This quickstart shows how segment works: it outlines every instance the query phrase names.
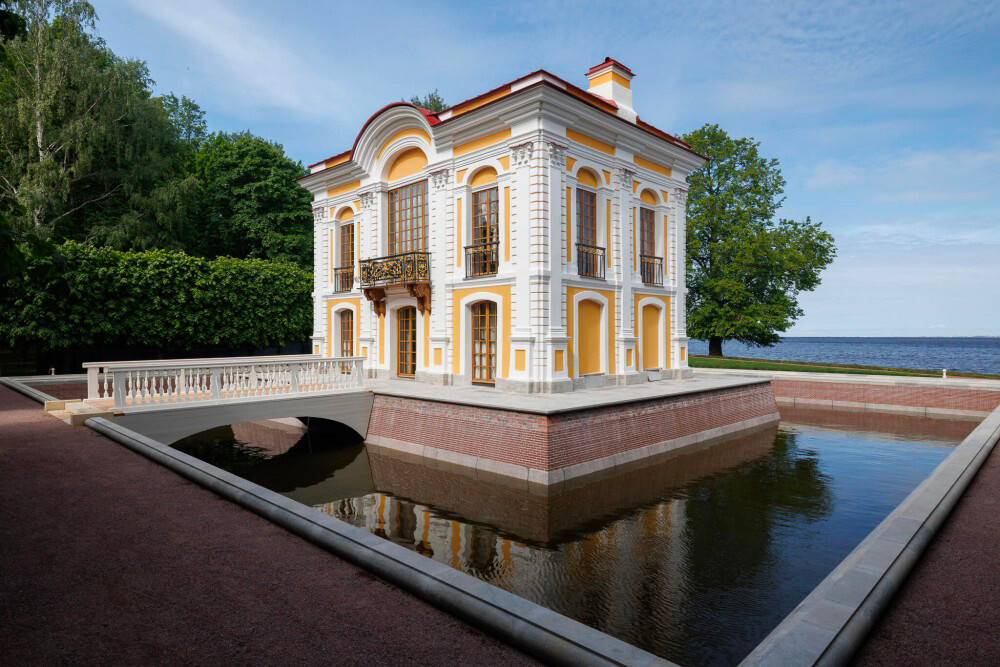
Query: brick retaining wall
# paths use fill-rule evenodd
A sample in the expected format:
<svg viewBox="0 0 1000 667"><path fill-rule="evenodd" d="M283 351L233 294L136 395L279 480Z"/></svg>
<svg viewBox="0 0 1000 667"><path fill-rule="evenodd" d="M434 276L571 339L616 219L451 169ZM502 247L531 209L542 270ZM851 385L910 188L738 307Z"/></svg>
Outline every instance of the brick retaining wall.
<svg viewBox="0 0 1000 667"><path fill-rule="evenodd" d="M957 387L862 383L801 380L773 377L772 384L775 397L779 399L799 399L868 405L881 405L977 412L987 414L1000 404L1000 390L972 389Z"/></svg>
<svg viewBox="0 0 1000 667"><path fill-rule="evenodd" d="M759 384L707 391L548 415L533 414L386 395L376 395L369 428L369 439L377 443L387 441L414 445L538 471L553 471L692 436L714 429L735 426L754 419L777 418L777 408L769 384Z"/></svg>

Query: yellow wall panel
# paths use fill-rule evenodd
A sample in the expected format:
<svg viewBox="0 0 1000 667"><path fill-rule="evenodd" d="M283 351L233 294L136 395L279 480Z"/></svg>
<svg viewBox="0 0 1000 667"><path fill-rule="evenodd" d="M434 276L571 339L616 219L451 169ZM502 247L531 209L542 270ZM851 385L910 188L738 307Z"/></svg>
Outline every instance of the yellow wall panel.
<svg viewBox="0 0 1000 667"><path fill-rule="evenodd" d="M327 189L327 197L333 197L356 190L360 185L360 179L340 186Z"/></svg>
<svg viewBox="0 0 1000 667"><path fill-rule="evenodd" d="M658 173L666 177L670 177L673 171L668 167L647 159L638 156L634 156L633 161L637 165Z"/></svg>
<svg viewBox="0 0 1000 667"><path fill-rule="evenodd" d="M487 135L466 143L455 146L452 153L456 157L467 154L486 147L497 144L511 137L512 132L510 128L509 128Z"/></svg>
<svg viewBox="0 0 1000 667"><path fill-rule="evenodd" d="M642 333L643 337L642 352L642 363L645 369L652 369L659 368L659 320L660 310L657 306L646 304L642 309Z"/></svg>
<svg viewBox="0 0 1000 667"><path fill-rule="evenodd" d="M484 167L476 172L470 180L469 187L480 187L497 181L498 174L495 169L491 167Z"/></svg>
<svg viewBox="0 0 1000 667"><path fill-rule="evenodd" d="M391 182L403 179L420 173L428 163L427 157L423 151L418 148L412 148L403 152L397 156L389 170L387 180Z"/></svg>
<svg viewBox="0 0 1000 667"><path fill-rule="evenodd" d="M594 149L610 155L615 155L615 147L597 139L567 128L566 133L567 138Z"/></svg>

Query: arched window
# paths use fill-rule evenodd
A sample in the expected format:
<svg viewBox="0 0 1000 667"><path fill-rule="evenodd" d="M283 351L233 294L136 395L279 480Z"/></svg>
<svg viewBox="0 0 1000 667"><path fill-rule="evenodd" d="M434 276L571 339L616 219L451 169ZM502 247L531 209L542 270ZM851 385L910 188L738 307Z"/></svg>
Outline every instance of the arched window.
<svg viewBox="0 0 1000 667"><path fill-rule="evenodd" d="M353 339L354 333L354 312L345 309L339 313L339 321L340 355L344 357L350 357L354 356L354 343Z"/></svg>
<svg viewBox="0 0 1000 667"><path fill-rule="evenodd" d="M402 377L415 377L417 349L416 308L411 306L402 308L397 311L397 376Z"/></svg>
<svg viewBox="0 0 1000 667"><path fill-rule="evenodd" d="M339 216L339 260L335 272L335 291L349 291L353 289L354 271L354 253L355 235L353 211L346 210Z"/></svg>
<svg viewBox="0 0 1000 667"><path fill-rule="evenodd" d="M497 308L496 303L489 301L481 301L472 305L471 309L472 327L472 381L476 383L494 384L496 374L497 342Z"/></svg>

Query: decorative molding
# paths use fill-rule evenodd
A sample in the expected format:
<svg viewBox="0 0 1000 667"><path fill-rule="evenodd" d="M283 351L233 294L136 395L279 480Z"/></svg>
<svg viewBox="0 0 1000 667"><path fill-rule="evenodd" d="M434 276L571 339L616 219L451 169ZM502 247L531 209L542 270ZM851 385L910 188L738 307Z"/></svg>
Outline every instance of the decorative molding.
<svg viewBox="0 0 1000 667"><path fill-rule="evenodd" d="M515 167L528 165L531 159L534 145L533 142L529 141L515 146L511 146L511 153L512 161Z"/></svg>
<svg viewBox="0 0 1000 667"><path fill-rule="evenodd" d="M386 307L385 300L385 289L381 288L365 288L363 291L366 298L371 301L373 310L375 314L384 316Z"/></svg>
<svg viewBox="0 0 1000 667"><path fill-rule="evenodd" d="M675 199L677 204L682 207L686 206L688 192L688 188L675 187L672 194Z"/></svg>
<svg viewBox="0 0 1000 667"><path fill-rule="evenodd" d="M431 310L431 288L429 283L425 282L419 283L407 283L407 290L411 296L416 297L419 311L423 314L429 314Z"/></svg>
<svg viewBox="0 0 1000 667"><path fill-rule="evenodd" d="M433 188L438 189L445 187L450 181L451 170L448 168L444 168L431 173L430 176Z"/></svg>
<svg viewBox="0 0 1000 667"><path fill-rule="evenodd" d="M553 142L548 142L549 154L550 160L561 167L565 167L565 163L568 147L564 145Z"/></svg>
<svg viewBox="0 0 1000 667"><path fill-rule="evenodd" d="M326 207L325 204L320 204L318 205L314 205L312 209L313 215L314 223L318 223L324 220Z"/></svg>
<svg viewBox="0 0 1000 667"><path fill-rule="evenodd" d="M369 210L374 207L374 194L371 192L365 192L360 194L360 207L362 211Z"/></svg>
<svg viewBox="0 0 1000 667"><path fill-rule="evenodd" d="M620 182L622 186L627 188L630 194L635 178L635 172L626 168L620 168L618 173Z"/></svg>

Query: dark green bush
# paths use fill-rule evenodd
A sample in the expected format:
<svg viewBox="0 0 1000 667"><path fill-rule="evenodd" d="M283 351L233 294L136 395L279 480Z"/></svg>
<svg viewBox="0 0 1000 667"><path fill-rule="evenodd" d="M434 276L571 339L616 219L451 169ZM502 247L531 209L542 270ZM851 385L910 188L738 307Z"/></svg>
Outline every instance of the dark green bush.
<svg viewBox="0 0 1000 667"><path fill-rule="evenodd" d="M45 271L48 258L34 259L26 272L8 283L0 297L0 344L44 350L61 350L99 345L148 346L172 350L207 346L262 347L307 339L312 329L312 277L309 271L287 262L222 257L210 260L170 251L123 252L70 241L58 247L63 263L60 272Z"/></svg>

